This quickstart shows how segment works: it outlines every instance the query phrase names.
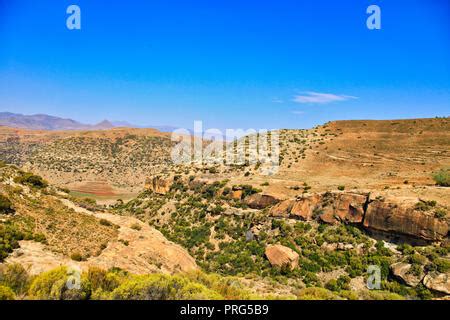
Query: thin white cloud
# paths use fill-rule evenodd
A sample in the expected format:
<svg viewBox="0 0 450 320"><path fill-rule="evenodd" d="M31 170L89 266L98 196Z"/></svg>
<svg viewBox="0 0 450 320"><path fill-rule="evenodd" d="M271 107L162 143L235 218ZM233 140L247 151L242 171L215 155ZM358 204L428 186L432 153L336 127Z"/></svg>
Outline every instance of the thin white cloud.
<svg viewBox="0 0 450 320"><path fill-rule="evenodd" d="M334 102L345 101L354 99L358 99L357 97L348 95L340 95L327 93L323 93L308 91L310 92L303 92L300 94L295 96L293 100L294 102L304 104L325 104Z"/></svg>
<svg viewBox="0 0 450 320"><path fill-rule="evenodd" d="M277 98L273 98L272 101L274 103L279 103L280 104L285 102L281 99Z"/></svg>
<svg viewBox="0 0 450 320"><path fill-rule="evenodd" d="M300 110L296 110L292 111L292 113L297 115L301 115L305 114L305 112Z"/></svg>

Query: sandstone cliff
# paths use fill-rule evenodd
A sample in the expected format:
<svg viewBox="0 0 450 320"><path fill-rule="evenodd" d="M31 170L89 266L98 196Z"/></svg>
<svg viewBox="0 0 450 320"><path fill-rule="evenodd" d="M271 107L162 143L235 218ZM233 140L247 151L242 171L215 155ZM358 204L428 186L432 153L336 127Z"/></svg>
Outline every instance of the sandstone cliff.
<svg viewBox="0 0 450 320"><path fill-rule="evenodd" d="M370 230L375 230L405 235L414 237L429 241L438 241L443 239L447 236L449 227L446 219L435 215L434 208L417 208L417 204L420 204L420 200L415 198L390 198L384 199L378 198L372 199L369 193L332 192L327 192L318 194L306 194L294 200L285 200L272 207L269 212L274 217L288 217L307 221L317 219L329 224L346 223L359 224Z"/></svg>
<svg viewBox="0 0 450 320"><path fill-rule="evenodd" d="M154 176L156 177L151 177L146 179L145 184L145 189L150 190L158 194L164 195L165 194L169 192L172 185L174 181L174 178L172 177Z"/></svg>

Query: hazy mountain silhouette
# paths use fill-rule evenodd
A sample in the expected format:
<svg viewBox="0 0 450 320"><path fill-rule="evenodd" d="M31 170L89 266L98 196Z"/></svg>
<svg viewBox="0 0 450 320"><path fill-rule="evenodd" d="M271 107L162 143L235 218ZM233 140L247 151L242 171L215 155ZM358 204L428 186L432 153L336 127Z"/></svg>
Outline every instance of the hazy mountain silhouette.
<svg viewBox="0 0 450 320"><path fill-rule="evenodd" d="M116 127L143 128L153 128L165 132L171 132L176 129L176 127L170 126L144 126L136 125L123 121L113 121L113 122L106 120L94 125L81 123L72 119L58 117L44 114L26 115L7 112L0 112L0 126L4 126L18 128L34 130L101 130L110 129Z"/></svg>

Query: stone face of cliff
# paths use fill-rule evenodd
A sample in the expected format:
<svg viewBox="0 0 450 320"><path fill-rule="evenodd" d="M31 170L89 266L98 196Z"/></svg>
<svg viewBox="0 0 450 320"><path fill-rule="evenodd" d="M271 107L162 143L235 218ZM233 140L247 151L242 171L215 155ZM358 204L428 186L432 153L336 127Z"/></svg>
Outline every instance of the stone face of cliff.
<svg viewBox="0 0 450 320"><path fill-rule="evenodd" d="M307 221L312 219L315 212L319 207L321 205L322 195L318 194L311 195L305 195L301 198L296 200L296 201L292 208L291 213L292 215L301 219Z"/></svg>
<svg viewBox="0 0 450 320"><path fill-rule="evenodd" d="M278 203L279 199L271 195L261 194L254 194L245 198L245 202L250 208L255 209L263 209L270 206Z"/></svg>
<svg viewBox="0 0 450 320"><path fill-rule="evenodd" d="M370 230L375 230L410 236L429 241L440 241L448 235L448 224L446 220L436 217L433 210L420 210L416 206L421 200L414 198L405 198L371 199L370 194L343 192L327 192L318 194L307 194L295 200L285 200L274 206L269 211L270 215L277 217L293 218L307 221L319 218L323 222L331 224L346 223L359 224Z"/></svg>
<svg viewBox="0 0 450 320"><path fill-rule="evenodd" d="M342 222L349 223L362 223L364 216L365 206L368 199L368 195L359 194L351 193L327 193L323 195L327 205L324 208L324 213L319 216L321 220L327 223L334 224Z"/></svg>
<svg viewBox="0 0 450 320"><path fill-rule="evenodd" d="M169 192L172 185L174 181L174 178L172 177L154 176L156 177L151 177L146 179L145 185L145 189L150 190L158 194L163 195Z"/></svg>
<svg viewBox="0 0 450 320"><path fill-rule="evenodd" d="M399 201L395 199L396 198L383 201L375 200L368 205L364 220L364 226L368 228L388 232L392 232L412 236L431 241L443 239L448 234L448 225L445 220L436 218L432 212L423 212L415 209L413 204L409 202Z"/></svg>

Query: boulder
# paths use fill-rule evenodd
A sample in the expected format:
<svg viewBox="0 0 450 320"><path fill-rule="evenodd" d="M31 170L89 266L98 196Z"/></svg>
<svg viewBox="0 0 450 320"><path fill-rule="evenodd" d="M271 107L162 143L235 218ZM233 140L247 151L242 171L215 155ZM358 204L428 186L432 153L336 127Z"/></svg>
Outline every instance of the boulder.
<svg viewBox="0 0 450 320"><path fill-rule="evenodd" d="M156 176L154 177L148 178L145 182L145 189L151 190L152 191L158 194L163 195L169 192L172 185L174 181L174 177L168 177Z"/></svg>
<svg viewBox="0 0 450 320"><path fill-rule="evenodd" d="M414 274L410 272L412 265L406 263L400 262L396 263L395 263L390 266L391 271L394 276L402 281L407 285L413 287L419 285L423 277L423 273L421 271L421 276L414 275Z"/></svg>
<svg viewBox="0 0 450 320"><path fill-rule="evenodd" d="M355 247L351 244L345 243L338 243L337 246L337 250L343 251L347 251L355 249L353 248Z"/></svg>
<svg viewBox="0 0 450 320"><path fill-rule="evenodd" d="M437 218L431 213L415 210L413 202L407 202L394 199L390 199L386 201L375 200L369 203L364 220L364 226L370 229L380 230L386 232L391 232L420 238L429 241L438 241L443 239L448 234L448 225L446 221Z"/></svg>
<svg viewBox="0 0 450 320"><path fill-rule="evenodd" d="M324 242L321 246L322 249L328 252L332 252L337 250L338 244L336 243L330 243Z"/></svg>
<svg viewBox="0 0 450 320"><path fill-rule="evenodd" d="M255 209L263 209L276 204L281 201L273 196L265 194L254 194L245 198L245 202L250 208Z"/></svg>
<svg viewBox="0 0 450 320"><path fill-rule="evenodd" d="M440 273L442 274L433 275L429 274L425 276L423 280L423 284L429 289L435 291L446 294L450 294L450 274L446 273Z"/></svg>
<svg viewBox="0 0 450 320"><path fill-rule="evenodd" d="M287 266L292 270L298 266L299 256L295 251L287 247L280 245L271 245L266 247L265 254L272 266L282 267Z"/></svg>
<svg viewBox="0 0 450 320"><path fill-rule="evenodd" d="M261 225L258 225L251 227L250 231L252 232L253 236L257 239L260 234L261 230L263 226Z"/></svg>
<svg viewBox="0 0 450 320"><path fill-rule="evenodd" d="M271 216L276 217L289 217L290 214L293 207L296 202L293 200L284 200L271 208L270 212L269 212Z"/></svg>

